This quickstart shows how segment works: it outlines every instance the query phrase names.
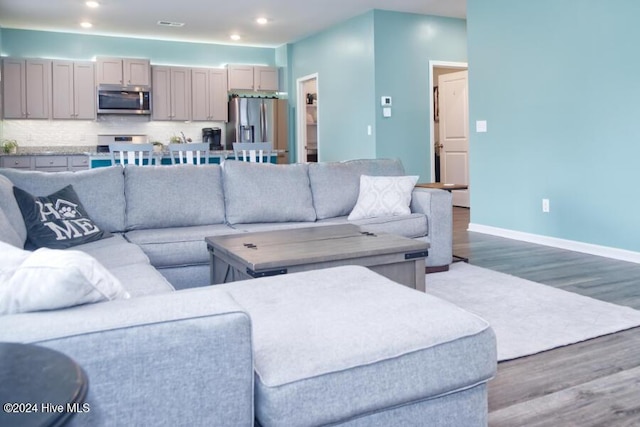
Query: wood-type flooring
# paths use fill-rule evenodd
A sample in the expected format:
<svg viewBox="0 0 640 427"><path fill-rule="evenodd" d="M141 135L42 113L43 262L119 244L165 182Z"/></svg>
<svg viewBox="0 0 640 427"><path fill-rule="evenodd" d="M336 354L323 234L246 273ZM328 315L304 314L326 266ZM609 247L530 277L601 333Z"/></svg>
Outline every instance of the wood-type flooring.
<svg viewBox="0 0 640 427"><path fill-rule="evenodd" d="M489 383L489 425L493 427L538 426L561 427L566 426L593 427L640 426L640 327L514 360L499 363L497 376ZM454 254L468 258L471 264L513 275L605 301L640 309L640 265L467 231L470 210L456 207L454 211Z"/></svg>

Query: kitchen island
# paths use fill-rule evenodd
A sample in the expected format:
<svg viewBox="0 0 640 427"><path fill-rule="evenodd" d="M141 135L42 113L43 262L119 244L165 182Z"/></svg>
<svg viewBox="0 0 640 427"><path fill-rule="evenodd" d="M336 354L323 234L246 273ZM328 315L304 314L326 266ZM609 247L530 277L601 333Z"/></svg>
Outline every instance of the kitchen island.
<svg viewBox="0 0 640 427"><path fill-rule="evenodd" d="M28 170L51 171L72 171L98 167L111 166L111 160L110 153L98 152L96 146L35 146L31 147L19 147L16 153L0 153L0 167ZM233 150L213 150L208 152L208 164L220 164L224 159L235 159ZM273 150L270 163L287 163L285 150ZM168 151L157 152L156 164L171 165L171 159Z"/></svg>
<svg viewBox="0 0 640 427"><path fill-rule="evenodd" d="M213 150L208 152L207 159L207 163L212 164L219 164L228 159L236 159L233 150ZM111 164L111 160L110 153L88 153L90 165L90 168L110 166ZM156 165L172 165L171 157L168 151L154 153ZM276 163L279 154L285 155L285 150L274 150L271 155L270 163Z"/></svg>

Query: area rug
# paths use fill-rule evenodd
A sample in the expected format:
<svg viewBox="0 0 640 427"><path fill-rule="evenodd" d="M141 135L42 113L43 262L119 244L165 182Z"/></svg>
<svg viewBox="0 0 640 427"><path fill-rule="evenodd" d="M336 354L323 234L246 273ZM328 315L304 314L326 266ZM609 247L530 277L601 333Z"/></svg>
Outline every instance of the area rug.
<svg viewBox="0 0 640 427"><path fill-rule="evenodd" d="M640 312L631 308L605 302L487 269L463 263L454 263L448 272L430 274L426 275L426 287L428 293L449 301L466 310L483 318L491 324L497 337L498 360L503 361L537 353L638 326L640 326Z"/></svg>

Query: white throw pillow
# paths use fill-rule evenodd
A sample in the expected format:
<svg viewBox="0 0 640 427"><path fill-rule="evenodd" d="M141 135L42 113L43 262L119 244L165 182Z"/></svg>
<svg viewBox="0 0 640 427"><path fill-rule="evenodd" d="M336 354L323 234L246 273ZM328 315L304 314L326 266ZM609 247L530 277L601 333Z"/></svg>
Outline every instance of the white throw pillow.
<svg viewBox="0 0 640 427"><path fill-rule="evenodd" d="M63 308L83 304L130 297L118 279L114 276L94 258L84 252L72 250L58 250L41 248L33 252L23 250L0 241L0 315Z"/></svg>
<svg viewBox="0 0 640 427"><path fill-rule="evenodd" d="M411 213L409 205L412 193L419 176L373 176L361 175L360 180L359 196L356 205L348 217L348 220L354 220L387 216L408 215Z"/></svg>

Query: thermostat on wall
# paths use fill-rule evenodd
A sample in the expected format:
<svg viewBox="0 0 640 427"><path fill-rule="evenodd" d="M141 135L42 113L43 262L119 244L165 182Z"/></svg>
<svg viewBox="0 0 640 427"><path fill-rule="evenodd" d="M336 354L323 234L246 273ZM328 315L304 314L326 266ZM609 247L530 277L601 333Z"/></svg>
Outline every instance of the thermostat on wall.
<svg viewBox="0 0 640 427"><path fill-rule="evenodd" d="M387 107L391 106L392 104L392 98L389 96L382 96L381 99L381 105Z"/></svg>

